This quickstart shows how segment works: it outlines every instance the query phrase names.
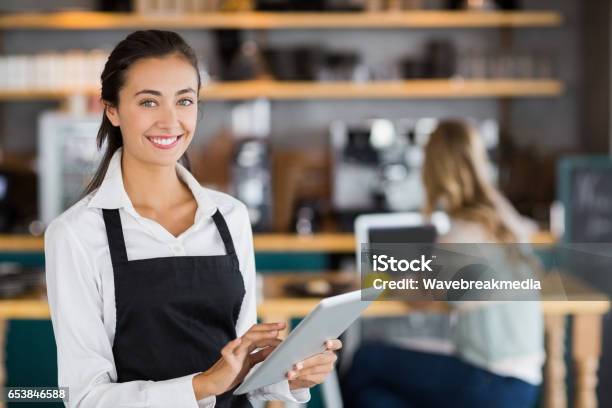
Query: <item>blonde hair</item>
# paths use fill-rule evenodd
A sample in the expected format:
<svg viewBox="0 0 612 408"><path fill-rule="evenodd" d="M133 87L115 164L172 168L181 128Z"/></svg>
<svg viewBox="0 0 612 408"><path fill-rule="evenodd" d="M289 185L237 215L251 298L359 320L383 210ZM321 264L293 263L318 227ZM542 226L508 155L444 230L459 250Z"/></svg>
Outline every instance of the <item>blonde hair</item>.
<svg viewBox="0 0 612 408"><path fill-rule="evenodd" d="M498 242L507 243L516 242L516 236L502 220L496 207L496 198L497 191L487 177L486 170L488 162L485 149L480 136L474 128L466 122L461 120L447 120L440 123L430 137L425 149L425 160L423 170L423 179L426 195L425 214L430 215L440 203L446 212L453 218L476 222L482 225Z"/></svg>

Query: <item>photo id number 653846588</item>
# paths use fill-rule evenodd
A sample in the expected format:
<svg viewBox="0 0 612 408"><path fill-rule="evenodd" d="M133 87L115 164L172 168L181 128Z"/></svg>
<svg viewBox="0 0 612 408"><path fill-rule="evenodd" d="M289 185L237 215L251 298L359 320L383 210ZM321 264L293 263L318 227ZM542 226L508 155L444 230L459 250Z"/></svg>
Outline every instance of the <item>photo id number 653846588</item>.
<svg viewBox="0 0 612 408"><path fill-rule="evenodd" d="M69 394L68 391L68 387L5 387L3 392L4 402L67 402Z"/></svg>

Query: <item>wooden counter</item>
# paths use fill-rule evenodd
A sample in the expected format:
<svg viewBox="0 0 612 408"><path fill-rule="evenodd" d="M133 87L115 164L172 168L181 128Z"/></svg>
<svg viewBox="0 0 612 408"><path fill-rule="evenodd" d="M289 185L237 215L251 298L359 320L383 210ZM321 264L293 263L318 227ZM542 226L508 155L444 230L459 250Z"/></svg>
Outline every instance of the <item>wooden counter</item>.
<svg viewBox="0 0 612 408"><path fill-rule="evenodd" d="M598 360L601 352L601 318L610 308L609 300L606 295L574 278L563 276L563 284L568 300L560 300L553 294L543 293L541 305L545 319L547 362L545 368L544 399L546 408L563 408L567 406L565 381L566 369L564 355L566 318L570 316L573 320L571 333L572 339L572 348L571 353L576 374L574 384L576 408L593 408L597 406L596 393ZM305 316L318 302L319 298L297 298L284 295L284 285L290 282L307 281L311 279L329 278L337 282L346 282L355 279L355 273L346 272L342 273L313 273L273 274L264 277L264 300L258 307L258 316L265 321L288 321L293 318ZM49 309L45 298L36 293L18 299L0 300L0 330L4 330L7 319L49 319ZM372 304L364 313L369 316L393 316L404 315L415 310L402 301L380 301ZM433 310L443 313L448 310L442 302L436 304ZM4 333L0 331L0 341L4 341ZM0 381L4 381L4 374L0 371ZM5 350L0 343L1 354Z"/></svg>
<svg viewBox="0 0 612 408"><path fill-rule="evenodd" d="M559 300L559 296L554 293L546 293L546 288L551 286L543 283L543 289L541 306L545 321L547 361L544 370L544 407L549 408L567 408L565 348L566 319L571 316L573 325L571 330L572 346L571 354L574 366L574 408L597 408L596 388L597 384L597 372L601 351L602 329L602 318L610 309L609 298L603 293L572 277L561 276L563 287L568 300ZM321 274L288 274L284 275L271 275L264 278L264 290L265 300L258 306L258 315L265 321L288 321L292 318L305 316L319 302L318 298L293 298L282 296L283 288L286 283L321 278L325 276ZM415 310L402 301L379 301L373 303L364 313L369 316L398 316L405 315ZM354 279L355 274L351 273L332 274L332 280L343 281ZM445 313L448 309L443 302L436 302L431 311Z"/></svg>

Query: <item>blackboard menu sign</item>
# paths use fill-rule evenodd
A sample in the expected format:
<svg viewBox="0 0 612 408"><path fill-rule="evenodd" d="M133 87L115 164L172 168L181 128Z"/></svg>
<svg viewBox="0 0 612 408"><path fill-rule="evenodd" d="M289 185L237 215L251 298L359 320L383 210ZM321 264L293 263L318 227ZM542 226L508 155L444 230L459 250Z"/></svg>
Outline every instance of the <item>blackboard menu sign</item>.
<svg viewBox="0 0 612 408"><path fill-rule="evenodd" d="M565 211L565 226L564 241L577 243L598 242L612 242L612 157L606 156L581 156L563 159L559 164L558 181L559 200L563 203Z"/></svg>

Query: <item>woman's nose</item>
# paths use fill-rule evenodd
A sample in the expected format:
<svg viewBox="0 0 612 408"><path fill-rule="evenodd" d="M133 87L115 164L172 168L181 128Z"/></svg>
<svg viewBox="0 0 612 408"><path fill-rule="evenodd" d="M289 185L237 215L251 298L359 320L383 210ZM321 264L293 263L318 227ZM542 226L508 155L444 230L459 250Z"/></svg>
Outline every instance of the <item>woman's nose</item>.
<svg viewBox="0 0 612 408"><path fill-rule="evenodd" d="M178 123L178 116L175 107L166 107L160 110L158 120L158 126L164 128L171 128L175 127Z"/></svg>

